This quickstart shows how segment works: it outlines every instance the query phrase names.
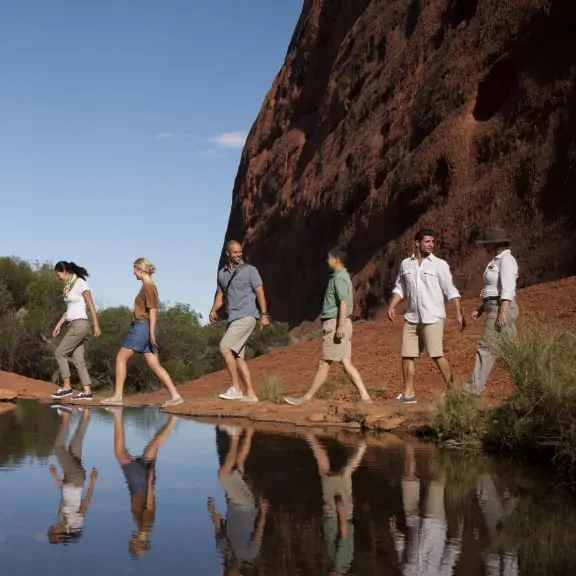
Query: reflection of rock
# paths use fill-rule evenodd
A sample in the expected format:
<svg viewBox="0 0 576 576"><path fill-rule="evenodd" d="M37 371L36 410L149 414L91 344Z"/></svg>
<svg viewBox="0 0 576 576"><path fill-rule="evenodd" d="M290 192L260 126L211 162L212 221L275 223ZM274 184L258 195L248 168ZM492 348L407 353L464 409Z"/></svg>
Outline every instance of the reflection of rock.
<svg viewBox="0 0 576 576"><path fill-rule="evenodd" d="M16 399L18 395L14 392L9 390L4 389L0 389L0 400L1 402L12 401Z"/></svg>
<svg viewBox="0 0 576 576"><path fill-rule="evenodd" d="M4 401L0 403L0 414L4 413L9 412L17 408L17 404L10 402L6 402Z"/></svg>

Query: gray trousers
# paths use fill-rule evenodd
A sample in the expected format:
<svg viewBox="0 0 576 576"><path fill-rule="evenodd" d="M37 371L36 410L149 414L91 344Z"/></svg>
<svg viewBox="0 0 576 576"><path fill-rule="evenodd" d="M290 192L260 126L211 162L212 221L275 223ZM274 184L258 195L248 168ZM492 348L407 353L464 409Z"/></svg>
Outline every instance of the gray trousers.
<svg viewBox="0 0 576 576"><path fill-rule="evenodd" d="M66 333L57 347L55 353L55 358L57 362L61 378L70 378L69 356L75 367L82 385L88 388L91 384L91 380L86 366L84 354L84 342L90 330L90 325L88 321L81 319L70 322Z"/></svg>
<svg viewBox="0 0 576 576"><path fill-rule="evenodd" d="M515 301L510 303L506 325L502 330L497 330L496 326L496 322L498 315L499 305L498 301L489 301L484 304L484 308L486 316L486 322L483 334L476 351L476 359L472 378L468 385L469 391L475 394L480 395L484 392L487 380L492 370L497 357L493 348L499 339L509 337L516 337L516 323L519 313L517 305Z"/></svg>
<svg viewBox="0 0 576 576"><path fill-rule="evenodd" d="M65 444L68 431L68 426L61 426L60 430L54 445L54 452L63 471L63 482L77 486L83 486L86 478L86 473L84 468L81 463L83 443L89 422L88 418L81 418L67 450Z"/></svg>

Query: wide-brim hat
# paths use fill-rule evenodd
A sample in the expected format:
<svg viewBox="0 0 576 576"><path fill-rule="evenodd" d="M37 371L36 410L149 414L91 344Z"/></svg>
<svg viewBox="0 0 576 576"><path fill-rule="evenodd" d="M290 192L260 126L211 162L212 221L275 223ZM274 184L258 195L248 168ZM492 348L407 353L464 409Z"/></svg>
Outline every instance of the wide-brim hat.
<svg viewBox="0 0 576 576"><path fill-rule="evenodd" d="M506 232L503 228L491 228L483 231L480 238L476 243L478 245L499 244L510 243L510 240Z"/></svg>

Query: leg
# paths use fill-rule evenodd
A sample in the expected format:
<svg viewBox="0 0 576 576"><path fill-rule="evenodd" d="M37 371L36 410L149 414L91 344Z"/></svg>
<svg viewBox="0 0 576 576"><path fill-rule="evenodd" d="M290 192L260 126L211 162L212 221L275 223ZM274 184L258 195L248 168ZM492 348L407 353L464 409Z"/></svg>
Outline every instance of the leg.
<svg viewBox="0 0 576 576"><path fill-rule="evenodd" d="M55 350L55 357L60 375L63 380L63 388L66 390L71 390L70 369L68 359L68 355L70 351L70 341L68 338L68 333L66 333Z"/></svg>
<svg viewBox="0 0 576 576"><path fill-rule="evenodd" d="M243 468L246 460L249 454L251 447L252 438L255 430L251 427L246 430L246 434L242 442L238 453L236 459L236 466L239 468Z"/></svg>
<svg viewBox="0 0 576 576"><path fill-rule="evenodd" d="M79 460L81 460L82 456L83 443L86 432L89 424L90 418L90 411L85 409L82 414L81 419L77 426L75 433L70 443L69 447L69 451L73 456Z"/></svg>
<svg viewBox="0 0 576 576"><path fill-rule="evenodd" d="M486 383L496 360L496 356L493 351L491 344L498 336L496 329L496 322L498 311L498 306L489 303L487 309L486 321L482 337L477 347L475 365L471 381L469 384L469 390L474 394L479 396L484 392Z"/></svg>
<svg viewBox="0 0 576 576"><path fill-rule="evenodd" d="M222 466L219 470L219 477L227 476L231 474L236 464L238 452L239 442L239 434L231 434L230 437L230 446L226 455L224 462Z"/></svg>
<svg viewBox="0 0 576 576"><path fill-rule="evenodd" d="M116 399L122 399L127 370L127 361L134 355L134 351L130 349L122 347L119 351L116 357L115 384L115 390L113 398Z"/></svg>
<svg viewBox="0 0 576 576"><path fill-rule="evenodd" d="M443 334L444 322L440 321L433 324L426 324L421 326L421 337L423 345L429 357L434 360L440 371L447 386L451 385L452 381L452 369L448 360L444 357L443 342Z"/></svg>
<svg viewBox="0 0 576 576"><path fill-rule="evenodd" d="M244 385L242 389L245 396L252 398L257 399L257 396L253 388L251 378L250 372L246 361L245 361L243 353L236 359L237 371L241 381Z"/></svg>
<svg viewBox="0 0 576 576"><path fill-rule="evenodd" d="M114 451L115 457L121 467L131 462L131 460L127 452L125 442L125 434L122 410L118 409L113 411L114 425Z"/></svg>
<svg viewBox="0 0 576 576"><path fill-rule="evenodd" d="M397 398L400 400L407 399L411 399L415 397L414 379L415 373L415 359L419 358L421 349L420 325L405 322L403 329L401 346L402 366L404 385L404 393Z"/></svg>
<svg viewBox="0 0 576 576"><path fill-rule="evenodd" d="M325 360L320 360L317 372L315 376L312 384L310 388L304 397L307 400L311 400L321 387L326 381L328 377L330 371L331 363Z"/></svg>
<svg viewBox="0 0 576 576"><path fill-rule="evenodd" d="M323 321L323 334L322 355L316 375L310 388L303 398L306 403L311 400L326 381L328 377L331 365L334 360L340 361L338 346L334 339L337 326L337 321L333 319Z"/></svg>
<svg viewBox="0 0 576 576"><path fill-rule="evenodd" d="M447 386L451 386L453 378L452 373L452 369L449 361L444 357L440 357L436 358L432 358L438 367Z"/></svg>
<svg viewBox="0 0 576 576"><path fill-rule="evenodd" d="M369 400L370 397L367 391L360 375L358 371L352 363L351 359L347 358L342 360L342 364L347 375L357 389L359 393L362 400Z"/></svg>
<svg viewBox="0 0 576 576"><path fill-rule="evenodd" d="M144 459L148 461L152 461L156 460L158 451L160 447L167 439L172 432L177 421L176 416L170 416L168 420L158 431L150 443L146 447L143 452Z"/></svg>
<svg viewBox="0 0 576 576"><path fill-rule="evenodd" d="M241 387L238 371L238 365L236 361L236 355L230 348L226 348L221 345L220 350L222 356L224 360L231 379L231 386L236 390L240 391L244 394L246 391Z"/></svg>
<svg viewBox="0 0 576 576"><path fill-rule="evenodd" d="M180 397L167 371L161 366L158 355L145 353L144 357L149 367L160 380L168 391L172 400L178 399Z"/></svg>
<svg viewBox="0 0 576 576"><path fill-rule="evenodd" d="M85 393L91 394L91 379L88 372L85 361L85 352L84 343L81 343L73 352L71 358L77 372Z"/></svg>

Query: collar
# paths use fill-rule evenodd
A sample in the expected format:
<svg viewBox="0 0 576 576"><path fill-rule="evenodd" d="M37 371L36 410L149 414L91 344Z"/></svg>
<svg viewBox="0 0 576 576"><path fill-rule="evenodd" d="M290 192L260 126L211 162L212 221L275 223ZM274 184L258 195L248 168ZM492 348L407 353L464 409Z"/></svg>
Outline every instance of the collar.
<svg viewBox="0 0 576 576"><path fill-rule="evenodd" d="M511 254L511 250L510 249L506 249L499 254L494 257L493 260L495 261L501 259L504 255Z"/></svg>
<svg viewBox="0 0 576 576"><path fill-rule="evenodd" d="M228 263L224 266L224 270L228 271L229 272L234 272L235 269L244 264L244 261L242 260L236 265L232 265Z"/></svg>
<svg viewBox="0 0 576 576"><path fill-rule="evenodd" d="M432 261L436 258L434 254L431 254L421 260L423 261L427 261L426 260ZM417 257L415 253L414 252L410 258L412 260L416 260L417 262Z"/></svg>
<svg viewBox="0 0 576 576"><path fill-rule="evenodd" d="M335 276L343 272L346 272L347 270L346 268L342 268L342 269L335 271L332 274L332 276Z"/></svg>

